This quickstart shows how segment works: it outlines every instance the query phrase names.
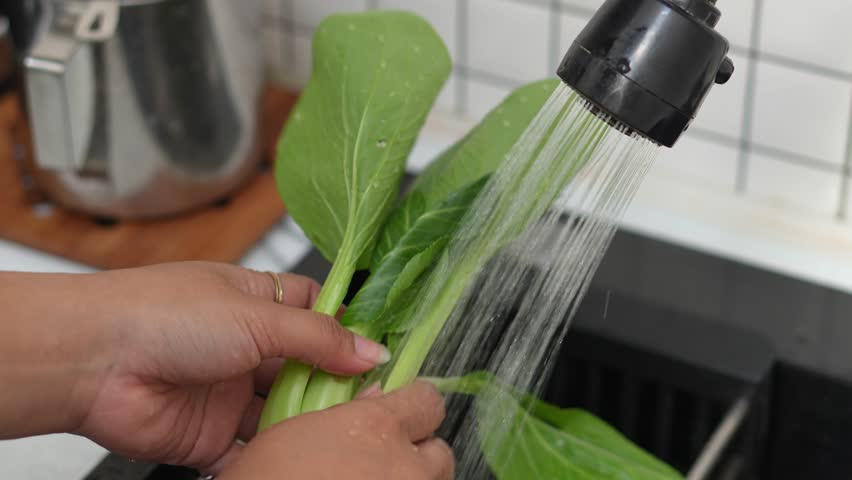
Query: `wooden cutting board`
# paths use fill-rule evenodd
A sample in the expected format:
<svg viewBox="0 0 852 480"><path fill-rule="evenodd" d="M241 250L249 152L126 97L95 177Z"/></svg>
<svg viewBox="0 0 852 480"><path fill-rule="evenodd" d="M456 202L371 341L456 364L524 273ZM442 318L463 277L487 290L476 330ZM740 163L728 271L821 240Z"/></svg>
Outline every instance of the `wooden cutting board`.
<svg viewBox="0 0 852 480"><path fill-rule="evenodd" d="M133 267L172 261L201 260L236 262L267 232L279 221L286 211L277 191L270 167L261 172L242 189L217 206L212 205L189 214L161 221L108 223L55 206L34 187L26 186L24 167L33 151L29 127L18 98L12 94L0 98L0 237L46 252L96 267L108 269ZM296 95L281 89L270 88L265 92L261 115L263 155L268 166L273 158L276 140L286 117L296 100Z"/></svg>

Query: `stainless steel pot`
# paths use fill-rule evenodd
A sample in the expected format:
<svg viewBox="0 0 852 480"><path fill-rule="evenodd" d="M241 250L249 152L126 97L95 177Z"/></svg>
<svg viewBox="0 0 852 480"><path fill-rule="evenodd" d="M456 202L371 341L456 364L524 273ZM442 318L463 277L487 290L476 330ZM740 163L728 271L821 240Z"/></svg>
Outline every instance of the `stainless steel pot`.
<svg viewBox="0 0 852 480"><path fill-rule="evenodd" d="M211 202L229 193L256 171L259 155L257 112L262 83L262 68L259 44L260 0L43 0L42 26L24 62L30 114L36 148L35 177L40 186L63 205L92 214L128 218L149 218L179 213Z"/></svg>

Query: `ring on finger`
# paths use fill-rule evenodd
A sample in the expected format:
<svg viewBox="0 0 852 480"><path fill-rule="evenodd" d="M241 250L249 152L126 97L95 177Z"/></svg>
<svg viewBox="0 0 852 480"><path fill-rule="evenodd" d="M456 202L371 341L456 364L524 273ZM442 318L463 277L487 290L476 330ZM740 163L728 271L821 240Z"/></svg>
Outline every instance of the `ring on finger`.
<svg viewBox="0 0 852 480"><path fill-rule="evenodd" d="M273 279L275 292L274 293L274 302L278 304L283 304L284 293L281 280L279 275L271 271L266 273Z"/></svg>

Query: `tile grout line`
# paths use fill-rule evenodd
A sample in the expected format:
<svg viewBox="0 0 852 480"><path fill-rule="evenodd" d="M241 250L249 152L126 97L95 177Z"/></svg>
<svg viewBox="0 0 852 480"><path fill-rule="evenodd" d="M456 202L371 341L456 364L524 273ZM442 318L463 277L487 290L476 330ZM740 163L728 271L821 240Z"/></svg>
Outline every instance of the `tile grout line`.
<svg viewBox="0 0 852 480"><path fill-rule="evenodd" d="M468 32L469 0L456 0L456 44L458 57L456 60L456 78L457 82L456 86L455 113L458 115L463 115L467 113L468 107L469 83L469 78L466 67L468 64L468 40L467 36Z"/></svg>
<svg viewBox="0 0 852 480"><path fill-rule="evenodd" d="M841 70L834 69L820 65L811 63L794 58L758 50L754 48L743 47L732 45L731 52L739 55L750 56L759 53L761 61L766 63L820 76L822 77L852 84L852 73Z"/></svg>
<svg viewBox="0 0 852 480"><path fill-rule="evenodd" d="M750 142L750 148L752 152L765 154L772 157L773 161L796 165L813 170L822 172L836 174L842 169L834 163L821 159L800 154L757 142ZM694 127L689 130L687 135L707 141L720 146L738 148L741 144L740 139L708 129Z"/></svg>
<svg viewBox="0 0 852 480"><path fill-rule="evenodd" d="M762 22L763 0L755 0L754 5L750 39L749 70L746 81L746 90L743 114L743 121L741 133L741 140L735 186L735 193L743 194L747 191L748 175L748 162L752 147L753 124L755 103L757 90L757 68L761 53L759 49Z"/></svg>
<svg viewBox="0 0 852 480"><path fill-rule="evenodd" d="M847 128L848 128L847 141L845 157L841 179L840 196L837 217L837 221L845 221L848 217L848 211L850 195L850 181L852 181L852 100L850 100L850 104Z"/></svg>
<svg viewBox="0 0 852 480"><path fill-rule="evenodd" d="M775 64L796 70L852 83L852 74L809 63L792 58L760 51L760 36L762 28L761 14L765 7L763 0L755 0L750 41L751 47L732 46L732 52L747 57L750 70L747 76L742 129L740 138L724 136L709 130L697 132L704 139L719 145L737 147L739 151L738 167L735 191L743 194L747 189L749 154L760 152L776 157L781 161L820 171L837 173L837 169L822 160L782 149L756 143L752 138L757 88L757 65L763 62ZM456 64L455 110L457 114L465 114L469 108L470 82L475 79L496 87L515 88L520 82L469 67L469 0L456 0L457 19L456 23L458 58ZM550 25L549 50L552 58L558 58L561 35L561 14L582 15L595 11L576 6L562 4L557 0L548 0L546 4L536 3L540 7L550 10ZM278 3L279 13L273 27L297 36L309 37L316 27L301 23L293 17L291 0L282 0ZM844 218L849 214L847 202L852 194L852 108L850 108L850 128L845 163L842 168L841 195L837 218ZM295 47L284 35L280 35L282 62L292 57ZM366 0L366 8L371 9L378 7L379 0ZM522 4L536 4L530 0L510 0Z"/></svg>
<svg viewBox="0 0 852 480"><path fill-rule="evenodd" d="M283 72L287 71L288 60L293 63L296 56L296 51L294 43L287 38L286 29L282 29L283 30L278 38L286 44L281 49L280 54L282 63L281 68ZM287 18L292 19L294 15L292 0L279 0L279 14L281 18Z"/></svg>
<svg viewBox="0 0 852 480"><path fill-rule="evenodd" d="M558 4L559 0L549 0L549 42L550 62L559 61L561 53L561 12ZM552 76L556 70L555 67L551 69L549 62L545 75L548 77Z"/></svg>

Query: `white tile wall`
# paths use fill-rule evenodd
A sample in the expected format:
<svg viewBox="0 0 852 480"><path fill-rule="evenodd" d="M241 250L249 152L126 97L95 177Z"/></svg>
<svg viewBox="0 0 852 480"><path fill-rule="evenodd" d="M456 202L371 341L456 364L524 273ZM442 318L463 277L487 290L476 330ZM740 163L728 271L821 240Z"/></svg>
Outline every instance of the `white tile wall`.
<svg viewBox="0 0 852 480"><path fill-rule="evenodd" d="M481 118L490 111L497 105L511 92L511 88L493 85L487 82L475 80L470 80L470 88L473 93L468 103L467 115L475 119Z"/></svg>
<svg viewBox="0 0 852 480"><path fill-rule="evenodd" d="M539 79L549 74L553 60L549 56L548 42L549 38L547 27L549 20L549 13L546 9L512 0L469 0L469 17L471 21L467 30L469 46L469 65L477 70L523 82Z"/></svg>
<svg viewBox="0 0 852 480"><path fill-rule="evenodd" d="M742 196L782 209L795 209L828 221L836 221L846 203L841 190L843 168L852 161L847 152L852 91L852 2L841 0L738 0L718 3L724 14L718 28L732 42L737 71L729 84L714 88L692 129L674 150L665 152L656 169L668 178L715 191L720 195ZM295 87L308 79L310 31L327 13L375 8L411 9L427 18L443 37L459 66L438 101L440 108L474 118L484 115L515 85L552 74L562 54L602 0L267 0L271 17L283 18L280 28L268 22L263 34L272 78Z"/></svg>
<svg viewBox="0 0 852 480"><path fill-rule="evenodd" d="M566 51L571 45L576 37L582 30L590 18L589 16L583 15L579 15L573 12L562 12L560 18L560 33L559 43L562 51Z"/></svg>
<svg viewBox="0 0 852 480"><path fill-rule="evenodd" d="M702 186L714 189L721 194L733 191L735 182L737 167L737 148L700 138L696 135L686 135L677 143L677 148L663 151L653 167L655 173L660 173L668 176L674 181L687 181L696 186Z"/></svg>
<svg viewBox="0 0 852 480"><path fill-rule="evenodd" d="M852 29L849 24L852 19L852 2L844 0L808 0L804 2L797 0L765 0L763 10L763 24L761 40L762 50L786 57L791 57L826 67L852 73Z"/></svg>
<svg viewBox="0 0 852 480"><path fill-rule="evenodd" d="M284 4L285 14L291 16L291 18L296 19L301 23L312 26L318 25L322 19L332 13L347 12L354 12L366 10L367 5L366 0L287 0Z"/></svg>
<svg viewBox="0 0 852 480"><path fill-rule="evenodd" d="M784 66L761 62L757 66L757 76L760 87L756 90L754 117L754 139L758 142L822 160L838 166L844 162L852 89L851 83Z"/></svg>
<svg viewBox="0 0 852 480"><path fill-rule="evenodd" d="M311 43L310 38L290 32L285 32L283 40L286 46L280 53L286 62L278 68L276 79L285 86L296 89L304 85L309 79L312 66Z"/></svg>
<svg viewBox="0 0 852 480"><path fill-rule="evenodd" d="M719 4L723 14L721 19L716 28L726 36L732 45L736 47L745 48L750 45L755 0L736 0L734 1L728 1L723 4ZM769 0L773 2L776 0Z"/></svg>
<svg viewBox="0 0 852 480"><path fill-rule="evenodd" d="M836 212L840 201L840 181L837 175L793 163L781 162L767 155L753 154L749 158L750 181L748 194L772 204L781 209L790 209L799 213L826 216L831 216Z"/></svg>
<svg viewBox="0 0 852 480"><path fill-rule="evenodd" d="M731 54L737 69L736 73L727 84L714 86L701 109L694 123L692 128L707 130L734 138L739 137L742 130L748 73L751 67L746 56Z"/></svg>
<svg viewBox="0 0 852 480"><path fill-rule="evenodd" d="M404 10L415 12L428 20L444 40L453 58L456 58L458 54L457 47L457 27L458 7L457 2L450 0L377 0L377 8Z"/></svg>

